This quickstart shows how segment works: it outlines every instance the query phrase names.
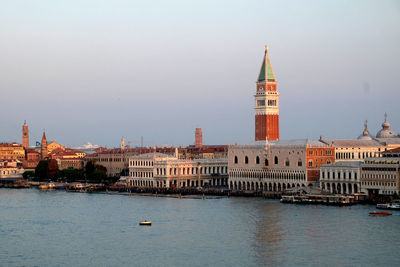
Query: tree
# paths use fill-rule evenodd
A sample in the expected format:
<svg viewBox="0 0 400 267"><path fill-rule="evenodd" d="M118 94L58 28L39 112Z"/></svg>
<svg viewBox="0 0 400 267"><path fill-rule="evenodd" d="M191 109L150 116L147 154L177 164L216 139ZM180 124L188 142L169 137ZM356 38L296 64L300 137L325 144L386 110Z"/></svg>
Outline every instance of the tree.
<svg viewBox="0 0 400 267"><path fill-rule="evenodd" d="M48 160L41 160L37 165L35 169L35 180L40 180L38 181L44 180L48 179L47 178Z"/></svg>
<svg viewBox="0 0 400 267"><path fill-rule="evenodd" d="M23 174L23 178L26 179L31 179L35 177L35 175L34 171L25 171Z"/></svg>
<svg viewBox="0 0 400 267"><path fill-rule="evenodd" d="M48 160L41 160L38 164L35 169L35 180L43 181L46 180L55 178L58 170L58 165L56 160L52 159Z"/></svg>

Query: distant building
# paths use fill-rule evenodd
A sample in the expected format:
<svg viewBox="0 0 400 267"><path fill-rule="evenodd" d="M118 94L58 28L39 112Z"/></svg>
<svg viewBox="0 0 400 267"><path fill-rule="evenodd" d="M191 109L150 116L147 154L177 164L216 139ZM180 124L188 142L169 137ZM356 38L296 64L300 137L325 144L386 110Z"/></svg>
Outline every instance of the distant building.
<svg viewBox="0 0 400 267"><path fill-rule="evenodd" d="M57 149L58 150L64 150L66 149L65 146L62 145L54 141L50 142L47 146L47 153L49 154L53 152L53 151Z"/></svg>
<svg viewBox="0 0 400 267"><path fill-rule="evenodd" d="M0 146L0 161L1 159L9 161L13 161L17 160L22 161L25 159L25 150L23 146L19 144L15 143L1 143Z"/></svg>
<svg viewBox="0 0 400 267"><path fill-rule="evenodd" d="M60 170L73 168L74 169L82 169L84 166L84 159L86 155L86 153L77 150L69 149L68 148L64 150L60 148L58 149L54 149L50 155L50 158L56 160L58 164L58 166Z"/></svg>

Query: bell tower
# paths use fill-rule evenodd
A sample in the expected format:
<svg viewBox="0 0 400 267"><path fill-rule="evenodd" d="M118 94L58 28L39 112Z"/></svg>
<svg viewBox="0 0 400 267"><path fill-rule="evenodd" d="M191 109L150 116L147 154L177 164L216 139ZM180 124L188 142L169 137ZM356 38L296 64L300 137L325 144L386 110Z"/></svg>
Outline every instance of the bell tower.
<svg viewBox="0 0 400 267"><path fill-rule="evenodd" d="M265 47L265 52L261 68L257 81L256 86L257 87L255 96L255 141L266 140L279 140L279 94L277 90L277 82L270 60L268 52L268 46Z"/></svg>
<svg viewBox="0 0 400 267"><path fill-rule="evenodd" d="M47 141L46 136L44 131L43 134L41 144L41 158L42 160L47 158L48 156L48 154Z"/></svg>
<svg viewBox="0 0 400 267"><path fill-rule="evenodd" d="M29 137L28 124L27 126L26 121L24 121L24 124L22 128L22 144L25 149L28 149L29 147Z"/></svg>

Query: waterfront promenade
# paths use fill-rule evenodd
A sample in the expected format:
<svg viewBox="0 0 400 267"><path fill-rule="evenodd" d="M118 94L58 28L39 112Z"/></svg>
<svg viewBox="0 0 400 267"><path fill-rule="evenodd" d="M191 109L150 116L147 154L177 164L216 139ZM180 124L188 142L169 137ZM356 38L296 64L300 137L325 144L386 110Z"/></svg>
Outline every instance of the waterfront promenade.
<svg viewBox="0 0 400 267"><path fill-rule="evenodd" d="M372 205L360 205L348 207L285 205L276 200L252 198L186 199L145 197L138 195L88 194L73 194L63 191L41 191L35 188L16 190L0 188L0 211L1 217L0 232L2 237L0 257L4 266L176 266L293 266L297 265L320 266L395 266L400 264L397 249L400 245L400 211L394 211L392 217L369 217L368 212L375 209ZM138 222L145 219L152 220L153 226L144 228L139 226Z"/></svg>

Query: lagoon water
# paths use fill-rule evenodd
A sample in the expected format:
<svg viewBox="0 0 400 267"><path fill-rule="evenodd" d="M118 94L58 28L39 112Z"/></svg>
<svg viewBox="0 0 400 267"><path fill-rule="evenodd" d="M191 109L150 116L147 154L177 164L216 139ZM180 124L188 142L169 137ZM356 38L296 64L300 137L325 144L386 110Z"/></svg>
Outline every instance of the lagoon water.
<svg viewBox="0 0 400 267"><path fill-rule="evenodd" d="M0 189L0 266L276 266L296 266L300 265L317 266L400 266L400 211L394 211L393 216L383 217L368 216L368 212L374 210L374 206L362 205L347 207L332 207L312 205L306 206L282 204L277 201L253 198L191 199L181 199L135 195L89 194L60 191L42 192L36 189ZM146 218L154 223L151 227L139 226L138 222Z"/></svg>

